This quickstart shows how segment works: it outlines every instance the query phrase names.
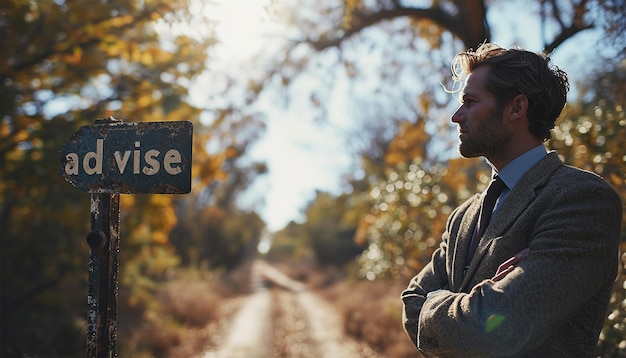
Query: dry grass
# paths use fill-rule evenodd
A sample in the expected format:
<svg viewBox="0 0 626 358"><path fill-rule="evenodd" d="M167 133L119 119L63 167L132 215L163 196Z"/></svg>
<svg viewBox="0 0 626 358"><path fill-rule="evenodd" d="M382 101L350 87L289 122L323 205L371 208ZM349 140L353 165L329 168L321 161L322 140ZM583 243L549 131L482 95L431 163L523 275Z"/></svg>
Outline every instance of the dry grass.
<svg viewBox="0 0 626 358"><path fill-rule="evenodd" d="M415 357L420 355L402 329L401 313L402 307L399 295L404 287L383 281L358 281L352 282L344 281L321 292L327 299L332 302L342 316L346 333L358 340L364 342L384 356L394 358Z"/></svg>
<svg viewBox="0 0 626 358"><path fill-rule="evenodd" d="M179 346L183 340L184 332L181 328L166 322L153 321L148 323L142 328L132 335L130 347L133 351L133 356L144 357L167 357L172 347Z"/></svg>
<svg viewBox="0 0 626 358"><path fill-rule="evenodd" d="M197 356L208 347L219 344L216 340L220 339L224 326L228 325L228 319L235 313L238 302L236 288L240 286L239 277L224 276L220 278L215 275L204 277L198 272L188 272L179 274L159 288L155 297L156 304L152 305L140 316L136 318L136 324L123 330L121 356L131 356L141 358L155 357L182 358Z"/></svg>
<svg viewBox="0 0 626 358"><path fill-rule="evenodd" d="M177 281L169 284L162 291L158 298L161 307L161 311L165 316L170 317L181 325L193 327L201 327L218 318L219 312L219 297L213 293L211 286L204 282Z"/></svg>

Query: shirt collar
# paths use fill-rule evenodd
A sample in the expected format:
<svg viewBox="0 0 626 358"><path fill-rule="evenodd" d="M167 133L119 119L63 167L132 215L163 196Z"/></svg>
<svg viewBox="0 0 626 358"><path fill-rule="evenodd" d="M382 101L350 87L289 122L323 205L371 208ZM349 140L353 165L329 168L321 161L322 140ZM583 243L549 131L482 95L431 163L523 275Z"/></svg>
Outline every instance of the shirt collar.
<svg viewBox="0 0 626 358"><path fill-rule="evenodd" d="M513 188L525 173L541 160L547 153L547 151L542 143L516 158L498 172L494 168L492 173L493 175L497 174L505 184L510 191Z"/></svg>

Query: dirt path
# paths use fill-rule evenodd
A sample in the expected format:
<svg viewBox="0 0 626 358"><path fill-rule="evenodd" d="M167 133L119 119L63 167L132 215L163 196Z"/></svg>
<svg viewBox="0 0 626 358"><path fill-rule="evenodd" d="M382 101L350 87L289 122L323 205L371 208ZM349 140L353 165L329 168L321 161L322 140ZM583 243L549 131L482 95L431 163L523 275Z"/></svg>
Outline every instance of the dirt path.
<svg viewBox="0 0 626 358"><path fill-rule="evenodd" d="M256 292L246 298L236 314L220 347L203 354L201 358L310 358L378 357L372 350L343 334L343 326L337 312L327 301L307 290L303 284L291 279L266 263L259 261L253 265L253 285ZM266 288L269 284L273 288Z"/></svg>

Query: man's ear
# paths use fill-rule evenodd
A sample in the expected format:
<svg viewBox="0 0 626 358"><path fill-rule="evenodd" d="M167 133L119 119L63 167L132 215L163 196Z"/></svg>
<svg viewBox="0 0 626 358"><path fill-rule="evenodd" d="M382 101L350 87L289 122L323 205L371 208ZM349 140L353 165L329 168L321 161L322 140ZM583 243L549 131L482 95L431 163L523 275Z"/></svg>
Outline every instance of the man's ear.
<svg viewBox="0 0 626 358"><path fill-rule="evenodd" d="M527 115L528 107L528 99L525 95L519 94L511 100L511 106L509 112L510 116L514 119L521 117L525 117Z"/></svg>

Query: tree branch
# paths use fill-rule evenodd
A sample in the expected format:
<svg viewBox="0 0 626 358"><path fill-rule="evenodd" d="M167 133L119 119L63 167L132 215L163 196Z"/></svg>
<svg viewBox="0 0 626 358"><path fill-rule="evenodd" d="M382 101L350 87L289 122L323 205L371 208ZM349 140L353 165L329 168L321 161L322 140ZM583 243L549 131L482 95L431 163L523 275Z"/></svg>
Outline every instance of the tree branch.
<svg viewBox="0 0 626 358"><path fill-rule="evenodd" d="M544 52L550 53L567 40L582 31L593 28L593 24L586 24L588 25L579 26L573 25L569 27L564 29L549 43L544 46Z"/></svg>
<svg viewBox="0 0 626 358"><path fill-rule="evenodd" d="M25 70L43 62L45 60L58 53L66 53L66 51L60 51L55 47L60 43L56 42L50 42L44 51L42 51L36 56L24 62L14 64L11 68L14 72ZM157 7L144 9L133 21L116 28L117 31L124 31L132 27L137 25L138 22L151 21L152 15L154 13L162 13L174 10L168 6ZM99 44L104 39L96 37L92 37L76 43L74 45L84 50L85 50L92 46ZM94 26L101 24L112 19L112 16L104 16L104 17L92 20L90 24ZM66 32L79 32L84 31L82 24L74 28L70 29ZM43 19L39 21L43 23ZM2 76L4 78L10 76Z"/></svg>
<svg viewBox="0 0 626 358"><path fill-rule="evenodd" d="M344 29L337 37L318 39L307 38L304 42L310 44L315 50L320 51L332 47L337 47L345 40L366 28L382 21L403 17L408 17L418 20L429 20L446 29L462 40L467 47L472 47L484 41L488 41L490 37L489 26L485 20L486 8L483 1L469 1L462 0L456 2L458 13L451 15L439 7L419 8L401 6L398 1L393 1L394 7L374 12L357 11L350 15L352 20L349 27Z"/></svg>
<svg viewBox="0 0 626 358"><path fill-rule="evenodd" d="M560 26L561 30L557 36L549 43L544 44L544 51L550 53L564 42L578 33L585 30L593 28L594 24L585 24L584 19L588 0L582 0L577 4L573 4L573 12L572 19L569 26L565 26L560 11L556 6L556 2L552 1L553 10L554 12L553 16Z"/></svg>

